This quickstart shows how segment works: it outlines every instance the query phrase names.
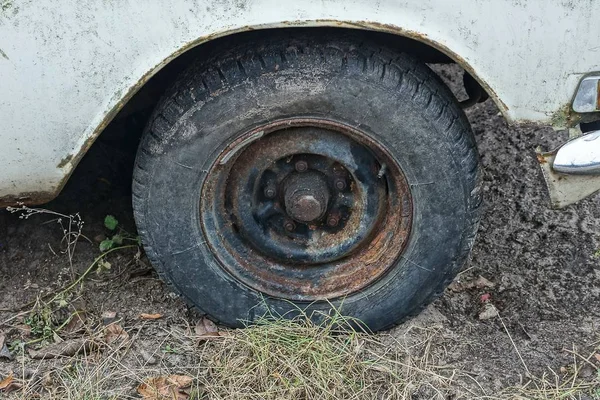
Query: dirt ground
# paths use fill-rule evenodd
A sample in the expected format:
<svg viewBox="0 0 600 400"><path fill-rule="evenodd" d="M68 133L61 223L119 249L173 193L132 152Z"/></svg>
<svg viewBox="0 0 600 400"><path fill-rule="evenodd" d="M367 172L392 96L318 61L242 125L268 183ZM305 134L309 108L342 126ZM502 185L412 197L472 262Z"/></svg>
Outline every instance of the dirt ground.
<svg viewBox="0 0 600 400"><path fill-rule="evenodd" d="M533 150L539 145L548 150L566 138L566 134L547 129L508 126L492 102L488 101L467 111L479 146L483 171L484 213L471 261L444 295L419 316L384 334L394 338L416 340L416 327L435 329L433 358L437 364L459 368L476 383L480 394L492 395L508 387L521 385L531 376L556 373L560 377L578 365L582 379L596 379L598 362L593 358L587 364L575 354L585 357L600 351L600 263L594 255L600 248L598 196L561 210L551 210ZM52 215L40 214L24 219L5 211L0 211L0 334L12 350L12 360L0 355L0 380L12 371L17 375L29 377L61 360L34 361L29 353L19 356L17 344L37 339L24 312L32 308L31 302L47 294L51 297L89 267L100 254L98 243L110 233L103 225L105 215L114 215L126 232L135 233L130 197L130 176L136 139L143 123L142 115L112 124L110 130L85 158L60 196L42 208L69 215L78 213L85 222L81 231L90 241L80 238L71 262L64 252L63 231ZM159 358L160 365L175 366L181 361L175 351L155 351L165 348L165 332L192 327L200 317L167 289L158 279L143 255L138 261L135 248L115 252L107 257L111 268L89 274L82 288L67 296L64 307L52 313L69 312L69 307L87 311L87 320L101 323L103 312L113 311L135 340L131 349L147 361L149 352ZM158 321L140 320L140 313L159 313L164 316ZM482 314L490 304L498 310L500 316ZM444 70L447 79L456 81L456 77ZM481 276L489 281L474 283ZM43 342L28 346L34 349Z"/></svg>

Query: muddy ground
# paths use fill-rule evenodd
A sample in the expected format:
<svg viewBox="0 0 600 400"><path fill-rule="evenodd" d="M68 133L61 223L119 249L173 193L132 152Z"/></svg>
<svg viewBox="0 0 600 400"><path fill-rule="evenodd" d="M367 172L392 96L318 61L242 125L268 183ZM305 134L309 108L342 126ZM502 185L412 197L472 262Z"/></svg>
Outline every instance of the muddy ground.
<svg viewBox="0 0 600 400"><path fill-rule="evenodd" d="M412 326L438 326L435 358L440 364L456 366L467 372L489 394L524 381L528 372L535 376L555 370L560 375L573 366L575 352L587 356L600 346L600 261L593 255L600 247L600 209L598 196L562 210L551 210L535 157L536 145L548 149L558 145L567 135L547 129L508 126L492 102L488 101L467 111L478 143L483 171L484 212L471 261L459 276L453 290L448 290L421 315L388 333L401 339ZM130 177L137 134L143 124L143 114L111 124L110 130L85 158L60 196L42 208L68 214L79 213L85 222L82 232L89 239L78 242L71 264L64 252L63 231L51 215L43 214L20 220L17 214L0 211L0 332L5 334L7 344L37 337L29 332L20 311L31 309L28 303L47 293L53 294L85 270L99 254L98 243L109 233L102 223L106 214L114 215L125 230L133 234L135 230L130 202ZM136 331L136 348L154 352L161 332L171 327L193 325L199 317L161 283L143 256L137 261L133 249L115 252L108 257L112 268L101 273L92 273L76 296L69 295L67 308L86 309L89 320L99 321L104 311L115 311L124 326L138 326L140 313L160 313L165 317ZM39 369L39 362L17 356L13 361L0 357L0 378L12 371L18 372L29 367ZM500 318L479 319L483 310L482 295L498 309ZM466 287L460 285L480 277L487 278L494 286ZM590 377L598 372L590 365L582 369L582 375Z"/></svg>

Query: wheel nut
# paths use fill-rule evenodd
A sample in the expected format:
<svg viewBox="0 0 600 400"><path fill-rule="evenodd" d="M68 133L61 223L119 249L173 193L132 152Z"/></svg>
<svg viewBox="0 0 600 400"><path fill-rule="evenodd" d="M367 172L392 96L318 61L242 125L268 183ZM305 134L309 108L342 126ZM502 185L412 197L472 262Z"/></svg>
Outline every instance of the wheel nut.
<svg viewBox="0 0 600 400"><path fill-rule="evenodd" d="M265 196L268 198L274 198L276 194L276 190L272 187L267 187L264 191Z"/></svg>
<svg viewBox="0 0 600 400"><path fill-rule="evenodd" d="M340 190L344 190L346 187L346 182L342 179L336 179L334 182L336 189Z"/></svg>
<svg viewBox="0 0 600 400"><path fill-rule="evenodd" d="M296 227L294 222L289 220L284 223L284 229L287 231L294 231Z"/></svg>
<svg viewBox="0 0 600 400"><path fill-rule="evenodd" d="M303 172L307 170L308 169L308 165L306 161L299 161L295 163L295 167L296 171L301 172Z"/></svg>
<svg viewBox="0 0 600 400"><path fill-rule="evenodd" d="M338 217L334 215L330 215L327 219L327 223L330 227L334 227L338 225L339 221L339 219Z"/></svg>

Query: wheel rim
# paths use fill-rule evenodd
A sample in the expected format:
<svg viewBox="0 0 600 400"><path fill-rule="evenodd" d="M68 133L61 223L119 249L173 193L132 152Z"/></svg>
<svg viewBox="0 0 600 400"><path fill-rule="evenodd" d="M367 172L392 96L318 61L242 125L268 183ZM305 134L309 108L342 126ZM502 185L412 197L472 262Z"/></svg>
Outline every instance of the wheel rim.
<svg viewBox="0 0 600 400"><path fill-rule="evenodd" d="M256 290L272 296L299 301L332 299L359 291L383 277L402 253L409 237L412 220L412 201L408 184L399 164L368 133L341 123L319 118L296 118L271 122L243 133L220 154L209 170L201 191L200 224L212 254L220 264L214 267L226 270L231 276Z"/></svg>

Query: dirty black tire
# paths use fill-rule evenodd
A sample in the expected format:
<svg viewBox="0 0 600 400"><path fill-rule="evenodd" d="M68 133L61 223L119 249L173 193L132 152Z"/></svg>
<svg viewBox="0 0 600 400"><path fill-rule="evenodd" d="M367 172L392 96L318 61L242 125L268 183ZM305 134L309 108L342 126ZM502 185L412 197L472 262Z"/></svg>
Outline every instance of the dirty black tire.
<svg viewBox="0 0 600 400"><path fill-rule="evenodd" d="M161 101L149 122L138 151L133 184L133 205L137 226L149 258L160 275L191 304L214 319L230 326L241 326L243 321L251 321L269 312L278 315L293 315L299 308L328 312L332 306L341 308L342 313L360 319L372 330L386 329L421 310L444 290L467 260L476 235L481 197L479 190L478 155L469 123L451 92L428 67L401 51L349 36L323 37L304 35L274 37L261 43L239 44L206 60L200 60L186 70ZM355 126L365 127L384 145L401 166L409 185L413 201L412 230L405 249L389 272L375 283L360 291L328 302L296 303L266 295L245 285L223 270L213 256L198 225L200 190L210 167L228 143L243 129L279 118L315 113Z"/></svg>

